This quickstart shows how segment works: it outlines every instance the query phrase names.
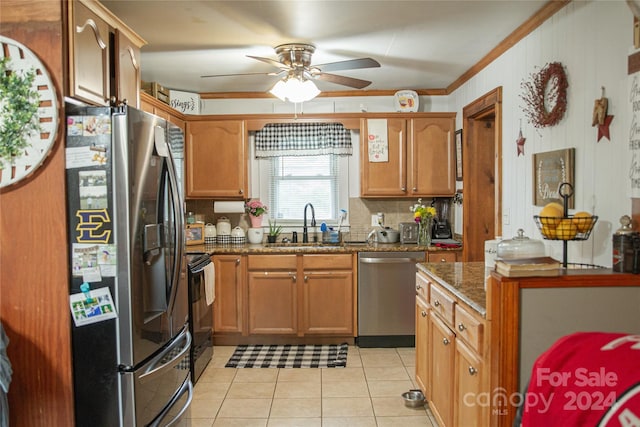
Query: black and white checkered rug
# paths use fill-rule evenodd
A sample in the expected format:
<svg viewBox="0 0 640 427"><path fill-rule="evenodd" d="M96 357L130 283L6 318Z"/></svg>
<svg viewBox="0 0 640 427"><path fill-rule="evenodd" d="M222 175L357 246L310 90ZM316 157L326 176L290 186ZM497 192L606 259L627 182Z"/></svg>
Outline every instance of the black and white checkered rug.
<svg viewBox="0 0 640 427"><path fill-rule="evenodd" d="M348 344L344 343L339 345L239 345L225 366L229 368L339 368L346 367Z"/></svg>

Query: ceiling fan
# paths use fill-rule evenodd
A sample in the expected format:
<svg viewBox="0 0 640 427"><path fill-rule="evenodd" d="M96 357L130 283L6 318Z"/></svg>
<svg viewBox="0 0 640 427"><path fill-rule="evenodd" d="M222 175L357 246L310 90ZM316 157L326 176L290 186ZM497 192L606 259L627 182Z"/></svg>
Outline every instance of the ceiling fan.
<svg viewBox="0 0 640 427"><path fill-rule="evenodd" d="M279 68L278 72L262 73L249 73L206 75L201 78L246 75L257 75L280 76L286 81L294 78L300 81L313 80L321 80L358 89L364 88L371 84L370 81L328 73L336 71L380 67L379 63L371 58L362 58L315 65L311 65L311 59L316 47L310 44L291 43L276 46L275 51L278 56L279 60L261 57L246 55L250 58L258 60Z"/></svg>

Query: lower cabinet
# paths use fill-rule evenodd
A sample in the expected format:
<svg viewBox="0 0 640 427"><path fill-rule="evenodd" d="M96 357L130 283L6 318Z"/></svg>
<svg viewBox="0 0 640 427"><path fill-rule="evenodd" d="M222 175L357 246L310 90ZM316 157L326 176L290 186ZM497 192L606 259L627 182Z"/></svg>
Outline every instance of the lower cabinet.
<svg viewBox="0 0 640 427"><path fill-rule="evenodd" d="M487 321L459 301L442 287L422 273L417 273L416 285L416 381L428 400L430 408L440 426L488 426L490 422L488 405L483 396L490 395L489 390L487 359L488 350Z"/></svg>
<svg viewBox="0 0 640 427"><path fill-rule="evenodd" d="M339 271L305 271L303 277L304 312L303 333L307 335L311 334L334 335L348 335L353 334L353 274L351 270Z"/></svg>
<svg viewBox="0 0 640 427"><path fill-rule="evenodd" d="M454 392L453 396L456 403L456 410L454 413L453 425L458 426L463 426L480 425L477 420L488 420L486 412L488 408L486 399L482 399L484 370L483 363L479 356L459 339L455 342L455 373Z"/></svg>
<svg viewBox="0 0 640 427"><path fill-rule="evenodd" d="M319 336L353 336L354 328L354 288L352 255L348 254L325 255L321 254L303 255L249 255L247 281L248 286L247 301L248 335L295 335L299 337L310 335Z"/></svg>
<svg viewBox="0 0 640 427"><path fill-rule="evenodd" d="M212 257L215 269L215 299L213 304L214 320L214 333L239 333L243 332L243 322L245 271L245 258L240 255L216 255Z"/></svg>
<svg viewBox="0 0 640 427"><path fill-rule="evenodd" d="M431 353L431 368L430 372L431 386L431 399L430 408L441 426L453 426L453 398L452 400L454 385L454 347L455 335L448 326L443 323L433 311L429 315L430 321L430 332L429 337Z"/></svg>

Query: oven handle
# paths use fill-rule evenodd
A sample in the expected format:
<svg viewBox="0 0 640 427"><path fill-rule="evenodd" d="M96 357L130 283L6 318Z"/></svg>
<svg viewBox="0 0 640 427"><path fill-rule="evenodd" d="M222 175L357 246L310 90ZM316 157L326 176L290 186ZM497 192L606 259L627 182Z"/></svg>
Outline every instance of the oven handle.
<svg viewBox="0 0 640 427"><path fill-rule="evenodd" d="M191 273L193 274L197 274L203 271L206 266L211 263L211 260L203 262L200 264L198 264L196 268L192 269L191 267L189 268Z"/></svg>
<svg viewBox="0 0 640 427"><path fill-rule="evenodd" d="M418 260L411 258L361 258L358 260L362 263L377 264L390 264L411 263L416 263Z"/></svg>

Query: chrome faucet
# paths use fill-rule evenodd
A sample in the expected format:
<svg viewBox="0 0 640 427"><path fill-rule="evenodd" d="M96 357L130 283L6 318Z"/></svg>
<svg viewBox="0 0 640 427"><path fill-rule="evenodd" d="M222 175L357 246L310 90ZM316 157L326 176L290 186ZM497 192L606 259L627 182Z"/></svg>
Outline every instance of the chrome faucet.
<svg viewBox="0 0 640 427"><path fill-rule="evenodd" d="M311 226L314 227L316 226L315 213L313 205L311 203L307 203L304 208L304 212L303 233L303 243L307 243L309 242L308 238L307 217L307 208L310 207L311 209ZM314 240L315 242L315 238L314 236Z"/></svg>

